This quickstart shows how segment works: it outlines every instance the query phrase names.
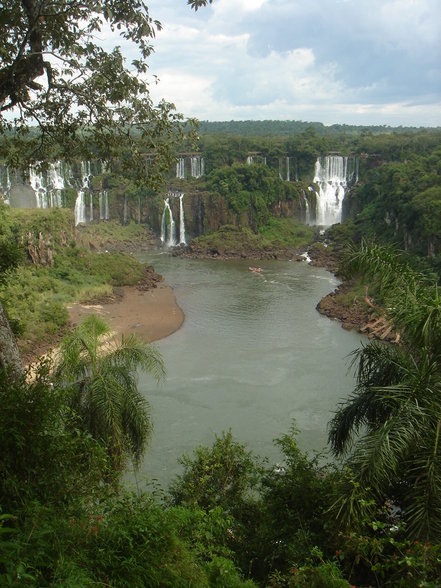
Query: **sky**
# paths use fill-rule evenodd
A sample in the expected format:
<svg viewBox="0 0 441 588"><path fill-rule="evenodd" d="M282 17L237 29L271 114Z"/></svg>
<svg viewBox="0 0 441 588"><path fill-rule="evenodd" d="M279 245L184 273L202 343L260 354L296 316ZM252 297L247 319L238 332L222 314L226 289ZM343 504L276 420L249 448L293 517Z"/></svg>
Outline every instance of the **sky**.
<svg viewBox="0 0 441 588"><path fill-rule="evenodd" d="M173 103L185 117L195 117L201 120L297 120L322 122L327 125L339 123L367 125L441 126L441 0L214 0L212 5L194 12L184 0L146 0L151 17L160 21L163 26L153 42L155 53L149 58L150 74L159 78L159 84L151 84L151 95L155 102L163 98ZM132 57L126 47L127 57Z"/></svg>

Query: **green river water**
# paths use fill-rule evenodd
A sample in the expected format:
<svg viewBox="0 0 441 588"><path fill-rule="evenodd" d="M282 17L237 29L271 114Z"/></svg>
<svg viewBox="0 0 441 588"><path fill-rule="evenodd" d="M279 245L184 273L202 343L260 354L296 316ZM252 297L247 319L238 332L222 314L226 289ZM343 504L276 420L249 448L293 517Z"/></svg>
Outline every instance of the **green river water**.
<svg viewBox="0 0 441 588"><path fill-rule="evenodd" d="M340 324L320 315L315 308L319 300L338 285L338 280L329 272L302 262L261 261L262 275L249 272L247 261L206 261L175 258L165 254L142 255L138 258L152 264L174 290L177 301L185 313L185 321L180 330L157 344L165 360L167 371L167 381L157 387L150 376L140 376L140 387L150 401L154 426L153 438L137 478L141 482L156 480L164 486L181 470L176 458L184 453L190 453L200 443L211 445L215 435L231 428L235 438L259 455L266 456L275 463L282 459L272 439L289 430L293 418L300 432L298 439L301 447L309 451L325 449L327 436L327 424L336 406L353 388L354 380L349 368L348 354L360 345L361 335L341 329Z"/></svg>

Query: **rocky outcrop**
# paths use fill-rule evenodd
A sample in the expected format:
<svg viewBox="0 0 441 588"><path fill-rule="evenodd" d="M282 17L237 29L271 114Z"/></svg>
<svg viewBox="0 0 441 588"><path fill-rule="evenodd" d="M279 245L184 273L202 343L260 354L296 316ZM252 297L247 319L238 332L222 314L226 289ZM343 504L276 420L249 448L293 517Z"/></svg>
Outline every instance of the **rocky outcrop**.
<svg viewBox="0 0 441 588"><path fill-rule="evenodd" d="M272 259L286 260L295 258L301 253L293 247L289 248L281 248L273 246L269 246L264 243L261 235L254 233L248 229L243 229L230 225L225 225L214 233L192 241L186 246L177 247L173 251L174 256L202 259L251 259L255 260Z"/></svg>
<svg viewBox="0 0 441 588"><path fill-rule="evenodd" d="M42 233L40 231L37 238L33 233L30 232L26 234L26 242L27 254L34 265L48 266L52 267L54 262L53 259L53 253L50 238L44 238Z"/></svg>
<svg viewBox="0 0 441 588"><path fill-rule="evenodd" d="M372 302L363 298L354 298L351 304L344 303L338 298L351 291L352 283L344 283L333 292L324 297L318 304L316 308L322 314L331 319L340 321L344 329L351 330L355 330L366 335L370 338L374 338L385 341L397 343L400 338L399 334L394 329L392 324L386 317L381 315L381 309L376 309Z"/></svg>
<svg viewBox="0 0 441 588"><path fill-rule="evenodd" d="M144 273L140 280L136 286L136 289L140 291L147 291L156 288L158 284L162 282L164 279L162 275L156 273L153 266L147 266L144 271Z"/></svg>

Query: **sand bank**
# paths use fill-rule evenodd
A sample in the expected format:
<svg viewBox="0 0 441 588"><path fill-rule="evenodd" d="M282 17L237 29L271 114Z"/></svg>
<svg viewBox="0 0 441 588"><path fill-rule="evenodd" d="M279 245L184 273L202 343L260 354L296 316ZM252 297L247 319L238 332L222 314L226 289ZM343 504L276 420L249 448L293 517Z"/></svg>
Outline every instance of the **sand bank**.
<svg viewBox="0 0 441 588"><path fill-rule="evenodd" d="M110 326L117 336L135 334L143 341L150 342L158 340L168 336L180 328L184 320L184 313L177 303L172 288L160 283L156 288L146 291L140 291L133 287L124 287L120 289L122 295L113 302L98 304L85 304L75 303L68 306L69 313L72 326L77 326L87 315L94 314L103 318Z"/></svg>

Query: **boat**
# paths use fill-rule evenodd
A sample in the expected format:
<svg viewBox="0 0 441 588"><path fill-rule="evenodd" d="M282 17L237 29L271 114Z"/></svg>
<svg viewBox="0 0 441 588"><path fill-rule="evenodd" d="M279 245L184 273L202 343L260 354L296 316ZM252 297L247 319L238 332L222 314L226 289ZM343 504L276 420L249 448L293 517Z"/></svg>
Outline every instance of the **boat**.
<svg viewBox="0 0 441 588"><path fill-rule="evenodd" d="M248 270L257 273L263 272L263 269L260 267L249 267Z"/></svg>

